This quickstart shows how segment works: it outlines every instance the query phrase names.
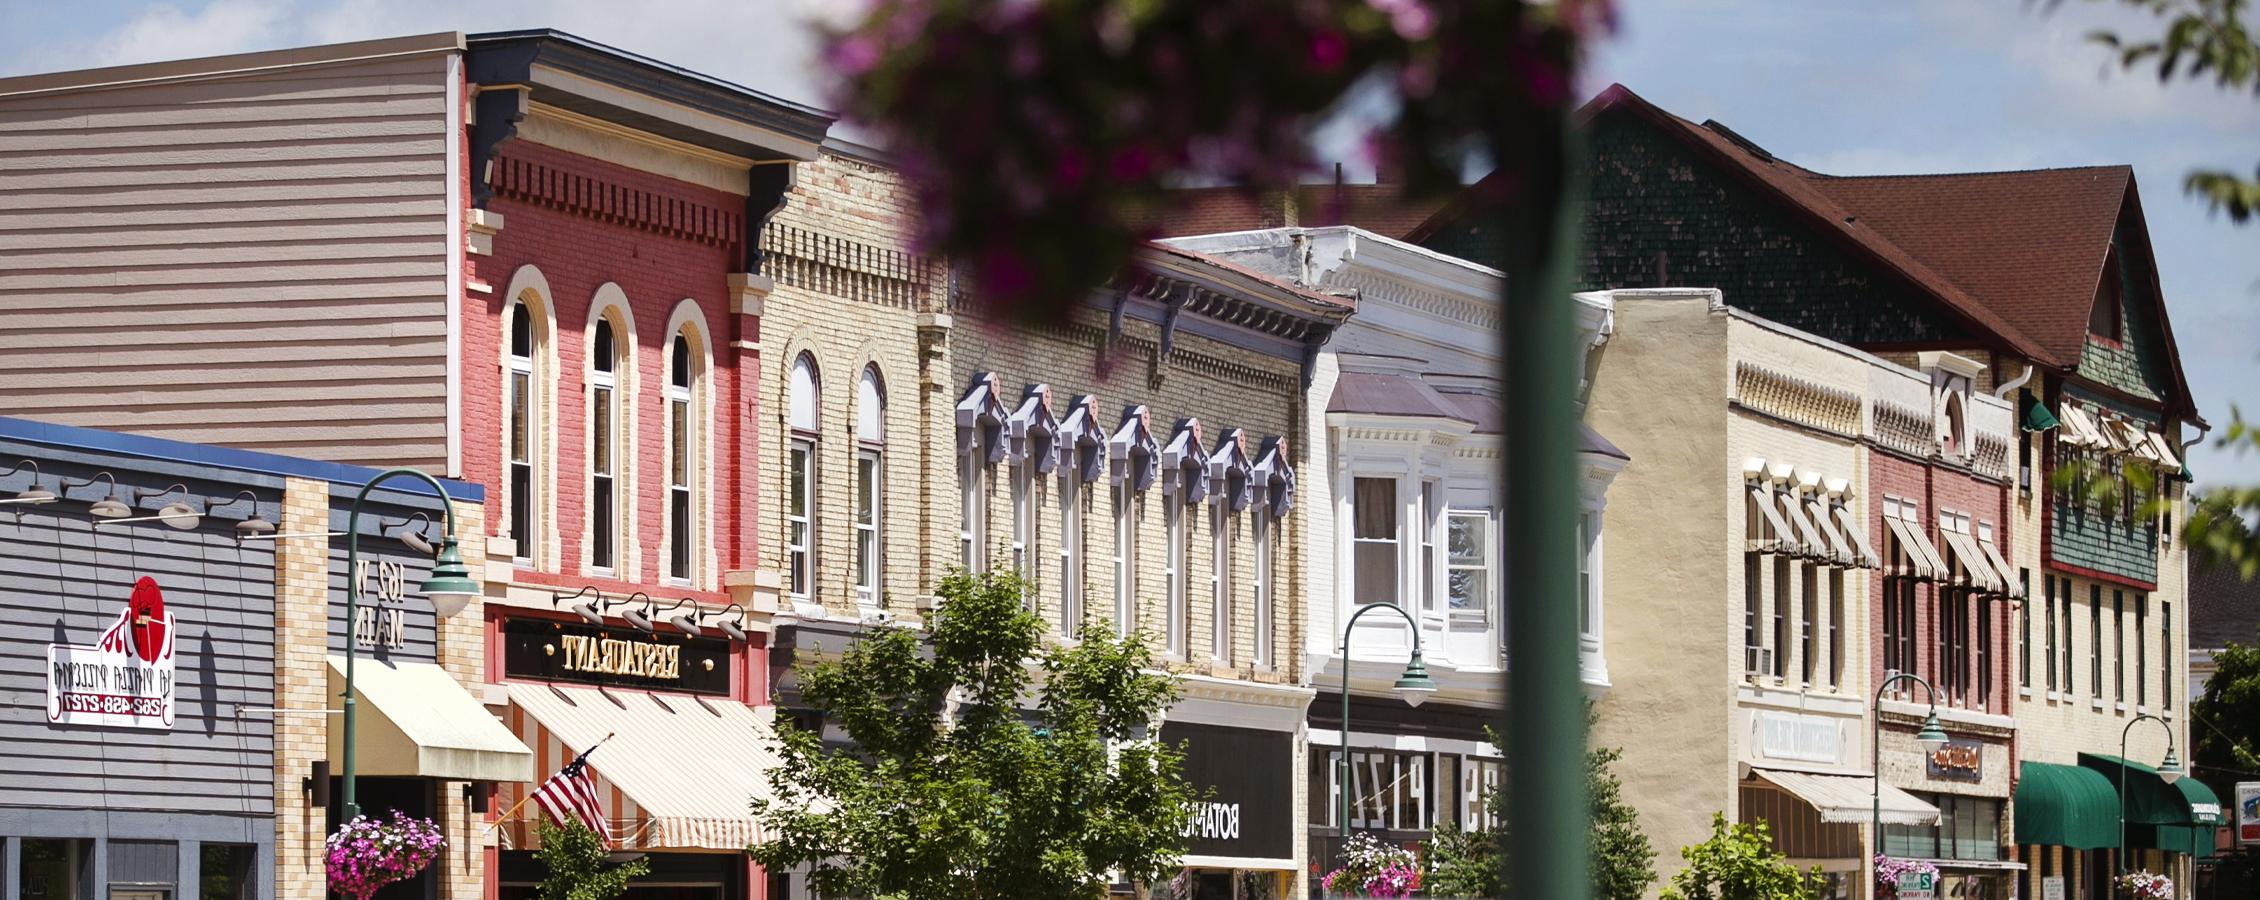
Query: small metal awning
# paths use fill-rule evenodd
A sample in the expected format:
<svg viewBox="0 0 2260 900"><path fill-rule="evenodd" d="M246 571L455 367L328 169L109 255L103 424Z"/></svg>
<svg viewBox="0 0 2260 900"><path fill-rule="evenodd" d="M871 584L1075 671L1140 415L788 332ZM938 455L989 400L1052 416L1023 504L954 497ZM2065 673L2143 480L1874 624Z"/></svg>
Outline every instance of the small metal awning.
<svg viewBox="0 0 2260 900"><path fill-rule="evenodd" d="M1804 501L1808 520L1825 536L1831 559L1840 566L1858 566L1859 559L1832 518L1825 498L1816 496Z"/></svg>
<svg viewBox="0 0 2260 900"><path fill-rule="evenodd" d="M2023 599L2026 593L2025 587L2015 570L2005 559L1994 542L1981 534L1976 539L1976 544L1987 562L1998 572L2005 587L2004 593L2012 598Z"/></svg>
<svg viewBox="0 0 2260 900"><path fill-rule="evenodd" d="M1826 559L1830 554L1830 548L1821 534L1808 518L1798 497L1793 493L1784 492L1779 498L1781 511L1797 530L1798 542L1804 556Z"/></svg>
<svg viewBox="0 0 2260 900"><path fill-rule="evenodd" d="M354 686L359 701L356 743L357 775L422 777L461 781L525 782L534 779L533 753L445 670L433 663L386 661L364 658L355 661ZM345 657L329 655L329 695L343 693ZM344 746L342 726L328 728L328 758L342 759Z"/></svg>
<svg viewBox="0 0 2260 900"><path fill-rule="evenodd" d="M2117 794L2110 780L2085 767L2023 761L2020 766L2020 776L2014 796L2014 832L2019 843L2060 846L2077 849L2100 849L2118 846Z"/></svg>
<svg viewBox="0 0 2260 900"><path fill-rule="evenodd" d="M1795 554L1801 553L1800 537L1783 518L1775 500L1773 490L1762 484L1749 487L1749 496L1766 521L1773 536L1773 543L1752 548L1757 550Z"/></svg>
<svg viewBox="0 0 2260 900"><path fill-rule="evenodd" d="M1838 523L1848 541L1852 543L1859 555L1859 565L1866 568L1880 568L1881 561L1858 518L1853 515L1847 507L1838 506L1833 509Z"/></svg>
<svg viewBox="0 0 2260 900"><path fill-rule="evenodd" d="M1897 574L1910 575L1923 580L1937 580L1944 574L1944 566L1936 551L1919 528L1898 517L1887 516L1884 521L1900 547L1899 555L1913 571L1902 571Z"/></svg>
<svg viewBox="0 0 2260 900"><path fill-rule="evenodd" d="M1940 814L1936 807L1888 783L1878 784L1872 776L1831 775L1756 768L1752 774L1799 798L1814 808L1824 823L1870 823L1876 814L1876 804L1880 803L1882 823L1900 825L1926 825L1938 823Z"/></svg>
<svg viewBox="0 0 2260 900"><path fill-rule="evenodd" d="M1977 546L1973 536L1962 532L1943 531L1942 535L1953 556L1952 562L1958 565L1965 576L1963 580L1981 591L1989 593L2000 593L2006 589L1991 563ZM1945 571L1951 575L1954 568L1950 565Z"/></svg>

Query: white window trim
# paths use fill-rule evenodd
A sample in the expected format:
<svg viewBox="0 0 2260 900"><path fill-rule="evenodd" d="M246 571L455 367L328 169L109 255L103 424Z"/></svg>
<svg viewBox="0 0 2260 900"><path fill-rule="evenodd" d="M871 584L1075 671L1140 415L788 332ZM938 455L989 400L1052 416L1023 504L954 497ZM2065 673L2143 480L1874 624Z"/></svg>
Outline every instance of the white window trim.
<svg viewBox="0 0 2260 900"><path fill-rule="evenodd" d="M588 405L583 415L589 439L584 458L589 461L583 487L590 502L584 505L584 543L580 558L586 574L614 579L635 570L634 541L629 523L636 521L633 505L635 458L632 452L635 409L635 332L623 294L616 285L608 283L598 289L586 330ZM594 353L595 335L600 324L609 326L613 333L613 371L603 373L596 368ZM593 518L595 487L600 476L609 479L613 520L606 529ZM612 428L609 435L600 435L594 427L599 389L609 392ZM610 531L612 547L610 566L595 563L594 539L600 531ZM604 437L611 441L610 472L600 473L595 469L596 442Z"/></svg>
<svg viewBox="0 0 2260 900"><path fill-rule="evenodd" d="M1210 583L1212 628L1210 637L1212 662L1231 666L1234 657L1232 644L1233 614L1232 594L1235 588L1232 569L1234 562L1230 524L1232 513L1230 503L1219 494L1211 504L1212 558Z"/></svg>
<svg viewBox="0 0 2260 900"><path fill-rule="evenodd" d="M1259 487L1257 505L1250 521L1255 551L1251 597L1253 618L1252 663L1261 670L1274 667L1272 589L1275 552L1271 544L1275 517L1266 489Z"/></svg>
<svg viewBox="0 0 2260 900"><path fill-rule="evenodd" d="M788 597L806 602L815 592L814 567L815 502L817 495L817 446L812 436L797 434L788 441L785 487L788 494L784 508L784 519L787 529L785 545L787 569L786 592ZM794 490L793 469L797 463L806 470L799 480L799 497L789 496ZM793 511L796 502L801 512L796 516Z"/></svg>
<svg viewBox="0 0 2260 900"><path fill-rule="evenodd" d="M1180 496L1165 496L1164 503L1166 610L1166 656L1180 661L1188 656L1188 585L1190 545L1188 519L1193 506Z"/></svg>
<svg viewBox="0 0 2260 900"><path fill-rule="evenodd" d="M1084 603L1083 566L1084 518L1082 504L1082 483L1077 473L1081 466L1072 464L1059 468L1060 547L1057 552L1060 568L1060 633L1069 638L1080 637Z"/></svg>
<svg viewBox="0 0 2260 900"><path fill-rule="evenodd" d="M699 465L695 442L699 434L695 396L697 389L676 384L670 370L666 395L669 406L666 425L669 441L668 490L667 545L661 561L662 580L674 584L686 584L693 580L699 566L695 536L699 514L694 486ZM678 495L683 497L690 513L686 516L691 534L676 534L673 525L673 505ZM672 564L676 542L682 542L686 550L684 572L674 572ZM685 461L683 479L676 479L672 463L678 442ZM675 427L674 407L679 404L685 409L681 418L689 435L678 433ZM695 386L698 377L694 372L689 379ZM673 357L671 336L668 356Z"/></svg>
<svg viewBox="0 0 2260 900"><path fill-rule="evenodd" d="M857 521L853 523L857 541L857 601L866 610L880 607L884 587L883 568L883 542L885 511L885 464L883 451L878 447L866 445L857 449L857 479L865 482L861 467L868 461L871 473L866 483L857 485L855 502L862 503L864 490L870 493L870 522Z"/></svg>
<svg viewBox="0 0 2260 900"><path fill-rule="evenodd" d="M504 451L506 489L514 491L515 469L523 465L527 472L526 522L518 522L513 514L509 524L509 533L523 533L514 550L513 563L521 568L533 565L535 551L541 544L541 436L544 432L542 411L539 399L541 382L536 376L535 358L541 353L541 335L534 305L522 299L514 299L506 311L504 321L505 384ZM522 311L528 320L528 354L522 357L515 352L513 320ZM512 428L522 405L525 421L524 460L520 460L513 451ZM524 391L518 386L521 375L525 384ZM505 503L506 511L518 504Z"/></svg>
<svg viewBox="0 0 2260 900"><path fill-rule="evenodd" d="M1116 632L1118 638L1127 638L1137 630L1137 540L1143 502L1143 493L1137 490L1133 479L1123 479L1115 482L1111 492L1114 505L1114 545L1113 552Z"/></svg>
<svg viewBox="0 0 2260 900"><path fill-rule="evenodd" d="M685 405L685 428L690 434L682 437L685 459L687 526L684 534L676 534L671 523L671 508L663 528L663 553L657 568L663 585L696 589L713 581L711 553L706 548L707 525L712 521L713 483L711 436L713 352L704 313L695 300L685 299L677 304L666 327L666 355L662 360L662 375L669 404L681 400ZM672 342L679 337L686 343L688 388L674 387ZM669 557L677 540L683 543L686 576L673 575ZM665 440L674 440L672 408L666 409Z"/></svg>

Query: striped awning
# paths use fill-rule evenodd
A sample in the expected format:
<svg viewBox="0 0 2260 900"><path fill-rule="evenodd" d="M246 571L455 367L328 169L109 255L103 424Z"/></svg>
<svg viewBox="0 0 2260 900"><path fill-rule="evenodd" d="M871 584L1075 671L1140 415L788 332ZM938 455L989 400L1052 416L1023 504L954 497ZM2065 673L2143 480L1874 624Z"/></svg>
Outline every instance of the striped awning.
<svg viewBox="0 0 2260 900"><path fill-rule="evenodd" d="M1865 823L1876 817L1886 824L1905 825L1928 825L1938 823L1940 814L1937 807L1887 782L1878 784L1873 777L1862 775L1833 775L1755 768L1752 774L1803 800L1817 811L1821 822L1842 824Z"/></svg>
<svg viewBox="0 0 2260 900"><path fill-rule="evenodd" d="M730 699L551 684L512 684L506 724L536 751L537 780L547 778L583 750L612 735L589 759L600 802L622 849L738 851L765 839L748 806L755 797L768 795L768 772L778 761L768 707L758 709ZM542 815L531 803L507 827L516 847L532 846L533 822ZM505 810L516 803L532 786L514 785L503 788Z"/></svg>

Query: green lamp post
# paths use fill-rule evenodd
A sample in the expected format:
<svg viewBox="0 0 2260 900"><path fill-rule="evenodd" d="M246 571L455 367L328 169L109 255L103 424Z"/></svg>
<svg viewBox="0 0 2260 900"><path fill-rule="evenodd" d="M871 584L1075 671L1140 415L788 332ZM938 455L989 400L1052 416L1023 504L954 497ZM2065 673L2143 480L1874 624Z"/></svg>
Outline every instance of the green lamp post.
<svg viewBox="0 0 2260 900"><path fill-rule="evenodd" d="M444 516L444 533L429 577L419 585L419 591L433 606L439 617L452 616L482 592L478 583L472 580L458 548L452 499L438 479L414 468L397 468L383 471L365 485L356 496L348 519L348 578L346 622L347 631L342 719L343 740L342 781L343 819L350 820L359 814L356 793L356 696L354 679L357 644L353 631L357 617L360 582L358 576L358 522L364 501L379 484L399 475L425 481L439 497Z"/></svg>
<svg viewBox="0 0 2260 900"><path fill-rule="evenodd" d="M1405 618L1413 637L1413 647L1408 665L1393 687L1411 706L1416 707L1439 688L1426 671L1423 661L1419 623L1413 615L1395 603L1377 602L1360 605L1344 625L1340 649L1342 674L1341 687L1340 752L1336 767L1340 798L1339 804L1341 836L1346 840L1349 834L1351 804L1349 734L1349 700L1350 636L1359 618L1374 609L1386 608Z"/></svg>
<svg viewBox="0 0 2260 900"><path fill-rule="evenodd" d="M2125 874L2130 870L2127 861L2127 820L2126 816L2127 744L2131 729L2137 724L2145 720L2156 722L2167 731L2168 748L2156 771L2161 780L2170 785L2176 782L2184 774L2174 747L2174 734L2171 724L2159 716L2139 712L2123 729L2119 758L2120 772L2118 780L2118 804L2119 826L2118 867L2120 873Z"/></svg>
<svg viewBox="0 0 2260 900"><path fill-rule="evenodd" d="M1881 703L1885 692L1893 685L1902 680L1911 681L1922 686L1929 702L1929 711L1916 736L1917 743L1927 752L1935 752L1949 743L1949 737L1943 729L1937 713L1935 688L1926 680L1912 673L1901 672L1890 675L1877 687L1871 711L1872 780L1871 787L1872 823L1871 837L1873 844L1870 859L1883 855L1884 844L1881 823L1880 789L1882 781L1880 766Z"/></svg>

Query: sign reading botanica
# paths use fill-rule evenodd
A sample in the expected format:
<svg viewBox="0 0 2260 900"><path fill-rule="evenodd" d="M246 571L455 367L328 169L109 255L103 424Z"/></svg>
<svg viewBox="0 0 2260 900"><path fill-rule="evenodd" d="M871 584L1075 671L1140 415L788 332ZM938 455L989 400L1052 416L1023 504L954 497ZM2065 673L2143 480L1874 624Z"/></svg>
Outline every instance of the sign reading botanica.
<svg viewBox="0 0 2260 900"><path fill-rule="evenodd" d="M48 718L51 724L67 726L97 726L170 729L175 720L175 620L165 608L160 589L154 580L145 576L136 583L129 602L95 646L49 645Z"/></svg>
<svg viewBox="0 0 2260 900"><path fill-rule="evenodd" d="M723 638L691 637L664 626L655 634L629 628L605 628L542 619L516 618L504 623L505 671L510 677L710 694L729 694L732 657L730 642Z"/></svg>
<svg viewBox="0 0 2260 900"><path fill-rule="evenodd" d="M1283 860L1292 856L1293 828L1292 816L1293 736L1287 733L1231 727L1170 722L1161 732L1163 742L1184 745L1183 773L1197 795L1202 795L1187 831L1187 853L1195 855Z"/></svg>

